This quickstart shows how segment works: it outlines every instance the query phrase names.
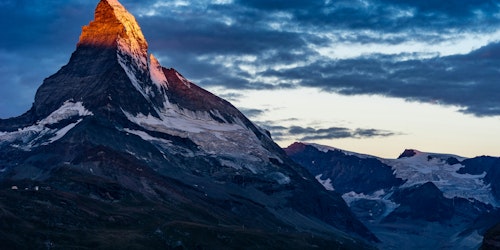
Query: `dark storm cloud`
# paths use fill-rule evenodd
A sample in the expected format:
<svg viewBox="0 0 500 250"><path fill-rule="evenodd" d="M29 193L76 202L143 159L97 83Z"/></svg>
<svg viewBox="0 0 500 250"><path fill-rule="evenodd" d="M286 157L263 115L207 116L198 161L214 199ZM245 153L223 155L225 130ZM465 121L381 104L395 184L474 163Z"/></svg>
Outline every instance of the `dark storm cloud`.
<svg viewBox="0 0 500 250"><path fill-rule="evenodd" d="M387 56L378 56L335 61L321 61L302 67L278 71L266 71L265 75L300 81L301 86L317 87L327 91L336 92L348 95L365 94L377 94L394 97L398 97L414 101L426 102L439 104L454 105L462 107L462 112L469 113L479 116L500 115L500 85L497 81L500 77L500 43L489 45L465 55L459 55L420 60L396 61Z"/></svg>
<svg viewBox="0 0 500 250"><path fill-rule="evenodd" d="M376 1L274 1L252 0L204 11L213 14L225 15L233 20L234 25L228 25L214 18L206 18L201 14L188 19L169 16L165 18L152 17L141 19L152 30L161 23L168 23L168 32L151 34L154 47L165 49L165 54L202 85L218 85L234 89L262 89L291 88L299 86L310 86L344 94L378 94L418 101L461 106L465 112L477 115L500 115L500 105L497 96L495 80L500 74L495 68L496 62L495 57L479 58L473 54L462 56L438 57L431 59L402 61L397 59L403 55L373 56L334 61L322 59L314 60L304 66L292 67L288 69L262 71L256 76L268 76L281 81L252 81L253 76L239 66L242 62L232 62L228 65L223 65L202 59L194 59L198 62L183 62L198 55L254 55L259 59L250 65L258 66L287 65L301 64L309 58L320 56L309 45L323 45L333 41L322 37L314 31L331 29L338 33L333 42L379 43L392 45L404 43L409 40L422 40L430 43L442 41L458 35L456 30L490 30L498 27L499 21L496 14L499 10L498 5L488 1L398 1L392 0ZM275 20L284 21L283 27L291 26L296 28L271 29L267 23ZM280 13L288 15L288 19L272 19ZM491 50L498 45L491 44ZM391 34L386 36L376 34Z"/></svg>
<svg viewBox="0 0 500 250"><path fill-rule="evenodd" d="M321 8L323 5L321 1L299 0L292 1L286 0L276 0L272 1L264 0L239 0L238 2L239 4L249 6L261 10L297 10L302 9Z"/></svg>
<svg viewBox="0 0 500 250"><path fill-rule="evenodd" d="M458 28L463 29L489 29L491 24L497 27L498 18L496 15L500 7L495 1L487 0L472 1L466 0L438 1L425 0L421 1L415 0L354 0L308 1L287 1L292 3L287 5L286 1L242 0L240 4L266 12L285 11L293 15L294 20L304 25L311 25L312 28L317 27L321 29L330 28L338 29L340 27L352 30L368 29L386 33L387 32L406 31L415 39L419 39L420 35L427 36L423 30L435 31L433 29L441 29L439 33L445 32L452 32ZM438 33L435 37L439 37Z"/></svg>
<svg viewBox="0 0 500 250"><path fill-rule="evenodd" d="M401 55L372 55L342 60L327 60L313 48L339 43L348 43L364 45L379 44L383 46L398 45L411 41L422 41L430 44L457 38L464 32L474 33L495 31L500 27L499 4L494 1L480 0L476 1L460 0L449 1L409 0L331 0L319 1L299 0L295 1L237 0L227 4L218 4L214 1L197 0L185 1L168 1L148 0L144 1L122 0L122 4L135 15L150 45L150 49L166 67L175 67L187 77L202 86L220 86L230 89L260 89L295 88L301 86L310 86L345 94L379 94L419 101L463 106L463 111L477 115L500 115L500 108L495 81L500 75L495 68L497 61L494 56L485 56L484 53L497 53L498 45L494 44L468 55L401 61ZM76 44L81 28L93 19L93 11L98 1L76 0L62 1L11 0L0 2L0 29L2 33L0 40L0 117L20 114L30 106L36 89L44 79L54 73L67 62Z"/></svg>
<svg viewBox="0 0 500 250"><path fill-rule="evenodd" d="M382 130L372 129L353 129L342 127L338 127L322 128L318 129L310 127L303 127L293 126L288 129L288 134L295 136L303 136L299 139L302 141L307 141L325 139L359 138L384 137L393 136L397 134L392 132Z"/></svg>
<svg viewBox="0 0 500 250"><path fill-rule="evenodd" d="M0 41L0 117L9 117L18 115L28 110L34 98L35 91L45 78L54 73L69 60L71 54L75 47L82 26L87 23L93 16L94 3L86 1L40 1L16 0L14 1L2 1L0 8L0 29L2 33Z"/></svg>
<svg viewBox="0 0 500 250"><path fill-rule="evenodd" d="M240 111L246 116L252 119L257 117L261 115L267 111L265 110L249 108L239 108Z"/></svg>
<svg viewBox="0 0 500 250"><path fill-rule="evenodd" d="M243 94L239 93L232 92L228 93L218 94L218 96L228 101L233 102L231 101L236 101L243 97Z"/></svg>
<svg viewBox="0 0 500 250"><path fill-rule="evenodd" d="M154 33L148 36L152 47L163 48L175 51L179 50L199 54L235 54L240 55L253 54L272 49L287 50L306 46L304 39L301 34L283 31L277 32L256 27L251 25L237 26L231 26L216 22L208 22L204 17L195 18L188 20L179 20L174 17L164 18L160 18L152 19L142 19L144 24L143 29L158 27L163 23L169 23L168 32Z"/></svg>
<svg viewBox="0 0 500 250"><path fill-rule="evenodd" d="M350 129L346 128L334 127L322 129L316 129L309 127L302 127L294 126L289 129L289 133L296 136L304 136L300 139L304 141L323 139L332 139L347 138L354 137L352 132Z"/></svg>
<svg viewBox="0 0 500 250"><path fill-rule="evenodd" d="M497 1L487 0L476 0L472 1L468 0L437 1L425 0L419 1L405 0L381 0L388 4L394 4L396 5L413 7L417 8L419 11L427 13L443 13L449 16L462 17L466 17L474 14L475 10L480 10L489 13L496 13L499 7Z"/></svg>
<svg viewBox="0 0 500 250"><path fill-rule="evenodd" d="M263 126L266 130L270 131L273 138L274 139L279 141L288 139L304 141L308 141L328 139L343 139L347 138L356 139L372 138L377 137L386 137L398 135L399 133L384 130L372 129L363 129L361 128L353 129L345 127L339 127L319 128L295 126L288 127L277 125L273 125L274 121L266 121L261 124L268 124Z"/></svg>
<svg viewBox="0 0 500 250"><path fill-rule="evenodd" d="M356 129L353 134L357 137L363 138L374 137L384 137L397 135L397 133L392 132L383 130L371 129Z"/></svg>

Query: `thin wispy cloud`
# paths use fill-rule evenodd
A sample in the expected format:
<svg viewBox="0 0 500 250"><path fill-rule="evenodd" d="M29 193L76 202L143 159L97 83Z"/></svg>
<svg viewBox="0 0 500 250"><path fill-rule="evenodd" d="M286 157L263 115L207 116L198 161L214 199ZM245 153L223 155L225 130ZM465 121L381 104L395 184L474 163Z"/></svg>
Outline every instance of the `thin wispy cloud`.
<svg viewBox="0 0 500 250"><path fill-rule="evenodd" d="M361 128L353 129L345 127L331 127L325 128L294 126L289 127L277 125L264 125L262 126L270 132L274 140L281 141L289 140L296 141L313 141L322 140L345 139L347 138L352 139L361 139L396 136L401 134L401 133L371 128ZM271 122L266 122L266 124L274 124Z"/></svg>

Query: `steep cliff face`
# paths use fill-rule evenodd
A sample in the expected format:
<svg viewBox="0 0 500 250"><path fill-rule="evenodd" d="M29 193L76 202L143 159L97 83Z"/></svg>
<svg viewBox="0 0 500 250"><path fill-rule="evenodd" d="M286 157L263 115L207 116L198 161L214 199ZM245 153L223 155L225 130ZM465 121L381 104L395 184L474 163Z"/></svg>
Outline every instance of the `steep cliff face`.
<svg viewBox="0 0 500 250"><path fill-rule="evenodd" d="M391 167L374 158L361 158L355 155L350 155L338 150L327 150L323 151L319 150L313 146L300 143L294 143L285 149L288 155L295 161L303 166L319 180L324 183L329 182L334 190L342 194L353 191L357 193L369 194L384 189L389 190L393 187L401 186L405 182L400 178L396 177Z"/></svg>
<svg viewBox="0 0 500 250"><path fill-rule="evenodd" d="M465 166L459 170L458 173L462 174L481 175L486 173L483 179L485 183L491 186L492 193L496 199L500 201L500 182L498 181L500 178L500 158L494 157L482 156L465 160L461 163Z"/></svg>
<svg viewBox="0 0 500 250"><path fill-rule="evenodd" d="M257 247L307 248L337 246L341 248L370 248L366 242L376 240L375 236L355 218L339 195L328 192L305 170L289 159L264 130L255 125L228 102L195 85L173 69L165 69L148 51L146 40L133 16L116 0L102 0L97 6L94 21L84 28L76 49L67 65L45 80L36 93L33 108L20 117L0 121L0 183L2 196L19 201L11 203L6 199L0 199L0 210L8 215L10 223L0 224L1 239L15 247L21 247L23 241L31 241L29 248L40 248L44 241L62 248L110 248L103 238L91 238L92 231L113 237L125 235L125 240L117 245L128 248L127 243L134 242L133 248L154 249L175 248L177 243L188 248L204 247L217 249L237 248L244 244ZM9 233L14 228L20 233L15 236ZM21 209L36 207L43 204L40 209Z"/></svg>
<svg viewBox="0 0 500 250"><path fill-rule="evenodd" d="M135 114L140 113L157 115L156 107L162 107L166 100L165 96L166 82L154 77L163 74L156 60L151 60L148 54L148 45L136 20L122 5L115 1L101 1L98 5L95 12L95 20L83 28L76 50L72 55L69 63L58 72L45 80L35 95L34 111L37 117L44 117L58 108L67 100L80 101L90 110L97 113L102 112L113 112L119 114L121 108Z"/></svg>
<svg viewBox="0 0 500 250"><path fill-rule="evenodd" d="M480 249L483 250L490 250L499 249L500 247L500 223L498 224L488 230L484 237L482 245Z"/></svg>
<svg viewBox="0 0 500 250"><path fill-rule="evenodd" d="M98 47L115 48L119 47L126 52L144 57L147 55L148 45L140 28L134 17L117 1L108 0L110 1L100 1L96 9L94 19L89 25L83 27L81 35L79 40L77 46L91 46Z"/></svg>

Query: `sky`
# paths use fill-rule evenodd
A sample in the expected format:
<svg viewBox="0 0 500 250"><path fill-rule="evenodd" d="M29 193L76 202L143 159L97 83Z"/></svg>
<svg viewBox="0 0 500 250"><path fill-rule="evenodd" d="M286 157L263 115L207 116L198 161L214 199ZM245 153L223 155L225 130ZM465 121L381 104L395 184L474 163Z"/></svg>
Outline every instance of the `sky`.
<svg viewBox="0 0 500 250"><path fill-rule="evenodd" d="M448 1L414 0L263 0L121 0L122 4L136 17L149 44L149 49L164 67L173 67L193 82L230 101L256 123L269 130L278 144L285 147L295 141L313 142L352 151L395 159L406 147L427 152L450 153L468 157L480 155L500 156L500 2L491 0L452 0ZM17 116L30 109L36 90L44 80L67 63L76 46L82 27L91 21L98 0L1 0L0 8L0 118Z"/></svg>

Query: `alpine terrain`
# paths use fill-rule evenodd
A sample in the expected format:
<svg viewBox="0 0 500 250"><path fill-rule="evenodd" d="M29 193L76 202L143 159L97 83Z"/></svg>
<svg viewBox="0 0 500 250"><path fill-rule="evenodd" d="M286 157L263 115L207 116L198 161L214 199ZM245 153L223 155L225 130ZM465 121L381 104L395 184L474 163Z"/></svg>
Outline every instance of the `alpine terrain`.
<svg viewBox="0 0 500 250"><path fill-rule="evenodd" d="M377 239L352 213L339 194L326 191L307 170L295 163L273 141L268 132L255 125L229 103L192 83L175 70L162 67L153 55L148 54L148 45L134 17L116 0L101 0L95 11L95 19L84 27L76 48L67 65L43 81L36 94L32 108L19 117L0 120L0 238L2 249L309 249L369 249Z"/></svg>
<svg viewBox="0 0 500 250"><path fill-rule="evenodd" d="M341 194L352 210L381 240L380 249L479 249L498 249L500 240L498 227L500 220L500 158L483 156L472 158L466 158L454 155L427 153L410 149L405 151L396 159L384 159L315 144L303 143L294 143L285 149L288 155L298 163L307 168L326 189Z"/></svg>

